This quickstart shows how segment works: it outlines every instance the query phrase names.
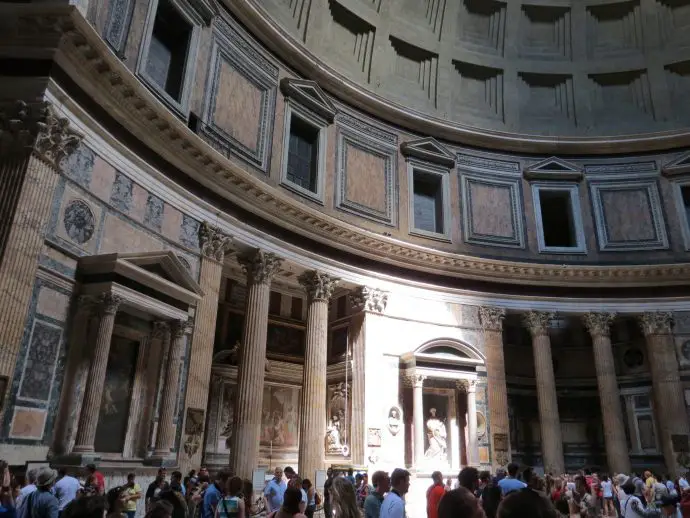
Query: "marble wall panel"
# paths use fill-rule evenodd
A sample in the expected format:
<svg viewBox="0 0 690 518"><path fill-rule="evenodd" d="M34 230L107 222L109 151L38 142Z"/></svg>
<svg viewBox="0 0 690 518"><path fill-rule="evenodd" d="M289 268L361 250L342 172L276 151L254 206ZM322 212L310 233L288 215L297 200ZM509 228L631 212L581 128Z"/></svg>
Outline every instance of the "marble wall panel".
<svg viewBox="0 0 690 518"><path fill-rule="evenodd" d="M18 392L18 397L24 400L39 401L44 402L49 400L51 393L62 336L62 328L44 321L35 319L31 330L28 349L22 368L21 379Z"/></svg>
<svg viewBox="0 0 690 518"><path fill-rule="evenodd" d="M69 296L48 287L41 287L39 290L36 309L37 313L47 316L60 322L65 322L67 317L68 309L70 304L70 300Z"/></svg>
<svg viewBox="0 0 690 518"><path fill-rule="evenodd" d="M47 414L47 410L25 407L16 406L14 409L10 431L9 438L20 439L26 439L39 440L43 438Z"/></svg>
<svg viewBox="0 0 690 518"><path fill-rule="evenodd" d="M92 193L101 200L105 201L109 200L115 180L116 172L115 168L102 158L100 156L96 156L94 161L90 185L89 188Z"/></svg>
<svg viewBox="0 0 690 518"><path fill-rule="evenodd" d="M112 189L110 199L110 203L116 208L124 213L128 213L132 205L132 201L134 185L133 181L122 173L117 172L115 178Z"/></svg>
<svg viewBox="0 0 690 518"><path fill-rule="evenodd" d="M106 215L103 231L103 236L100 248L98 253L119 253L141 251L158 251L164 249L163 243L152 235L136 227L127 221L113 214Z"/></svg>
<svg viewBox="0 0 690 518"><path fill-rule="evenodd" d="M386 211L387 193L385 158L374 155L358 147L349 145L345 151L347 156L345 165L348 173L346 192L347 199L355 203L382 213Z"/></svg>
<svg viewBox="0 0 690 518"><path fill-rule="evenodd" d="M64 165L63 169L66 175L80 185L86 188L90 186L96 154L92 150L82 143L73 154L69 158Z"/></svg>
<svg viewBox="0 0 690 518"><path fill-rule="evenodd" d="M138 222L144 222L144 220L147 208L147 202L149 195L148 191L134 182L132 190L132 200L129 215Z"/></svg>

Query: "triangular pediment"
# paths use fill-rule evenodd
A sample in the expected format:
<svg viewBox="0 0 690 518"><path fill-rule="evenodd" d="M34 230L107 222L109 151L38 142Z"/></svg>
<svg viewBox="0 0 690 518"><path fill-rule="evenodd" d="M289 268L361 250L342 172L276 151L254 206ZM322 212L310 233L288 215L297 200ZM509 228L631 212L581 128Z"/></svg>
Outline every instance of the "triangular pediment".
<svg viewBox="0 0 690 518"><path fill-rule="evenodd" d="M291 98L297 103L305 107L319 115L325 119L331 124L338 110L315 81L289 78L283 78L280 82L280 87L281 91L287 98Z"/></svg>
<svg viewBox="0 0 690 518"><path fill-rule="evenodd" d="M191 276L188 270L178 257L171 251L163 252L152 252L136 254L121 254L119 258L135 265L183 288L202 296L203 292L198 284Z"/></svg>
<svg viewBox="0 0 690 518"><path fill-rule="evenodd" d="M450 168L455 167L455 155L433 138L429 137L426 138L404 142L400 146L401 153L407 157L411 156L421 160L438 164Z"/></svg>
<svg viewBox="0 0 690 518"><path fill-rule="evenodd" d="M523 176L528 179L533 180L537 179L544 180L551 180L578 181L582 179L583 175L583 171L581 167L577 165L555 157L550 157L529 166L524 169Z"/></svg>
<svg viewBox="0 0 690 518"><path fill-rule="evenodd" d="M687 152L679 157L669 162L662 167L662 175L668 177L690 174L690 152Z"/></svg>

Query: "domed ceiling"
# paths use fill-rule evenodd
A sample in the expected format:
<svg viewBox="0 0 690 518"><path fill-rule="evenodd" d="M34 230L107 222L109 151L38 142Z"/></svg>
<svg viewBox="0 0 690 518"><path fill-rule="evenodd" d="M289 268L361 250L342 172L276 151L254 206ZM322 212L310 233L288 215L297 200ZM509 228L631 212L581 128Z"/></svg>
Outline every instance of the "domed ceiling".
<svg viewBox="0 0 690 518"><path fill-rule="evenodd" d="M690 103L685 100L690 92L690 0L635 0L619 1L541 0L527 1L469 0L239 0L227 4L264 39L301 72L318 80L328 79L326 87L333 92L340 78L343 97L352 102L354 95L373 106L378 102L412 115L406 120L434 120L436 125L461 131L486 130L495 134L529 134L539 136L596 137L667 132L690 126ZM250 10L265 21L248 20Z"/></svg>

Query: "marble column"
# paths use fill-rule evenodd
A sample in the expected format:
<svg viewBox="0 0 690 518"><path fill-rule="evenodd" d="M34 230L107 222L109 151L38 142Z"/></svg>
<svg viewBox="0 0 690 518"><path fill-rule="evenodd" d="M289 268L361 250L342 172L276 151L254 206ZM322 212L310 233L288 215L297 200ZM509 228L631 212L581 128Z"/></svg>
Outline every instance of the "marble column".
<svg viewBox="0 0 690 518"><path fill-rule="evenodd" d="M667 471L673 476L678 476L685 469L678 463L678 454L687 448L690 434L682 384L680 379L674 341L671 329L673 321L673 315L669 312L648 312L641 317L641 325L646 339L648 356L652 378L654 401L654 409L658 424L659 441L664 455Z"/></svg>
<svg viewBox="0 0 690 518"><path fill-rule="evenodd" d="M615 313L588 313L583 316L583 321L592 338L594 358L603 424L607 459L609 472L614 473L630 473L631 466L625 431L623 416L610 336L610 326L615 317Z"/></svg>
<svg viewBox="0 0 690 518"><path fill-rule="evenodd" d="M468 384L467 393L468 430L468 463L473 466L479 466L478 438L477 435L477 417L476 394L476 380L470 380Z"/></svg>
<svg viewBox="0 0 690 518"><path fill-rule="evenodd" d="M421 470L424 463L425 449L425 430L424 419L425 421L423 402L423 385L426 377L422 375L414 375L413 380L413 415L414 437L414 461L416 470Z"/></svg>
<svg viewBox="0 0 690 518"><path fill-rule="evenodd" d="M557 475L564 473L564 462L563 449L552 356L550 339L548 333L549 321L554 317L553 313L531 311L524 315L524 323L531 333L533 349L541 434L541 443L544 469L546 473Z"/></svg>
<svg viewBox="0 0 690 518"><path fill-rule="evenodd" d="M188 321L173 321L168 324L168 338L171 344L169 351L162 396L155 446L153 457L164 459L170 454L173 444L175 433L175 428L174 424L176 401L180 391L179 380L181 357L184 349L186 332L188 328Z"/></svg>
<svg viewBox="0 0 690 518"><path fill-rule="evenodd" d="M352 416L350 448L350 455L354 465L365 465L366 430L365 425L365 414L366 400L365 396L366 344L366 321L384 312L388 301L388 293L378 289L361 286L352 291L349 297L353 313L348 332L348 339L352 357Z"/></svg>
<svg viewBox="0 0 690 518"><path fill-rule="evenodd" d="M0 175L3 179L0 189L0 344L0 376L8 377L7 388L11 387L21 341L25 331L27 314L33 292L39 258L43 250L46 228L51 215L51 206L61 164L73 153L79 144L81 137L71 129L68 120L57 116L49 102L36 102L28 103L17 101L10 105L4 104L0 107Z"/></svg>
<svg viewBox="0 0 690 518"><path fill-rule="evenodd" d="M234 414L234 425L230 464L231 471L234 475L251 479L254 470L258 464L262 408L266 362L266 349L270 287L273 276L277 273L283 261L274 254L259 250L255 250L237 257L247 276L247 288L243 334L238 357L238 378Z"/></svg>
<svg viewBox="0 0 690 518"><path fill-rule="evenodd" d="M73 449L73 453L89 453L94 452L94 444L101 403L110 348L117 310L122 302L120 297L111 293L104 293L99 298L98 304L99 318L97 336L92 359L86 382L75 445Z"/></svg>
<svg viewBox="0 0 690 518"><path fill-rule="evenodd" d="M187 409L195 409L205 412L207 407L218 309L219 296L224 258L232 243L232 238L218 229L205 222L199 228L199 245L201 253L199 281L203 294L195 309L194 327L191 338L185 405L185 420ZM178 456L180 471L185 473L201 464L202 448L195 449L193 445L198 443L191 439L185 455ZM190 438L183 437L183 442Z"/></svg>
<svg viewBox="0 0 690 518"><path fill-rule="evenodd" d="M325 462L324 443L327 417L326 408L327 388L326 384L328 325L328 302L339 280L328 275L315 271L308 271L299 276L299 281L307 293L308 304L305 356L302 391L299 448L299 471L303 478L314 480L316 471L324 468Z"/></svg>
<svg viewBox="0 0 690 518"><path fill-rule="evenodd" d="M509 440L510 439L508 405L503 344L503 320L505 316L505 309L497 307L480 307L479 311L483 334L486 359L489 421L488 428L491 432L490 436L492 457L492 466L494 470L500 467L505 467L511 459Z"/></svg>

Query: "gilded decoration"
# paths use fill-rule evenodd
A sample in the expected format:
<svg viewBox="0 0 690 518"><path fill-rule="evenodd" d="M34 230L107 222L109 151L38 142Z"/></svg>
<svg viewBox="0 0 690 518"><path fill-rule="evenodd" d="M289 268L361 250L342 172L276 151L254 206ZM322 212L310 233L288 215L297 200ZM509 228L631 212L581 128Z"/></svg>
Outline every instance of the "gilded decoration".
<svg viewBox="0 0 690 518"><path fill-rule="evenodd" d="M523 314L523 322L526 328L529 330L533 337L547 335L548 331L549 323L555 316L555 313L549 312L543 312L531 311Z"/></svg>
<svg viewBox="0 0 690 518"><path fill-rule="evenodd" d="M645 312L640 318L640 324L645 335L670 334L671 332L671 327L673 323L673 314L670 312Z"/></svg>
<svg viewBox="0 0 690 518"><path fill-rule="evenodd" d="M479 310L480 319L483 330L502 331L503 322L506 312L504 308L488 306L481 306Z"/></svg>
<svg viewBox="0 0 690 518"><path fill-rule="evenodd" d="M355 311L364 311L382 313L385 311L388 301L389 293L376 288L371 288L364 286L362 286L355 289L350 295L350 299L352 306Z"/></svg>
<svg viewBox="0 0 690 518"><path fill-rule="evenodd" d="M248 280L248 284L270 284L273 277L279 270L283 260L275 254L259 250L255 250L246 254L237 255L237 259L243 271L247 276Z"/></svg>
<svg viewBox="0 0 690 518"><path fill-rule="evenodd" d="M37 157L57 169L61 169L61 163L75 151L82 138L80 134L69 128L70 123L68 119L56 115L50 102L44 101L33 103L18 100L13 103L6 103L0 110L0 156L13 156L21 155L32 148Z"/></svg>
<svg viewBox="0 0 690 518"><path fill-rule="evenodd" d="M610 327L616 317L615 313L585 313L582 318L584 325L592 336L609 336L610 332Z"/></svg>
<svg viewBox="0 0 690 518"><path fill-rule="evenodd" d="M305 290L308 296L310 301L321 300L329 300L340 280L331 276L314 270L305 272L299 276L298 280Z"/></svg>

